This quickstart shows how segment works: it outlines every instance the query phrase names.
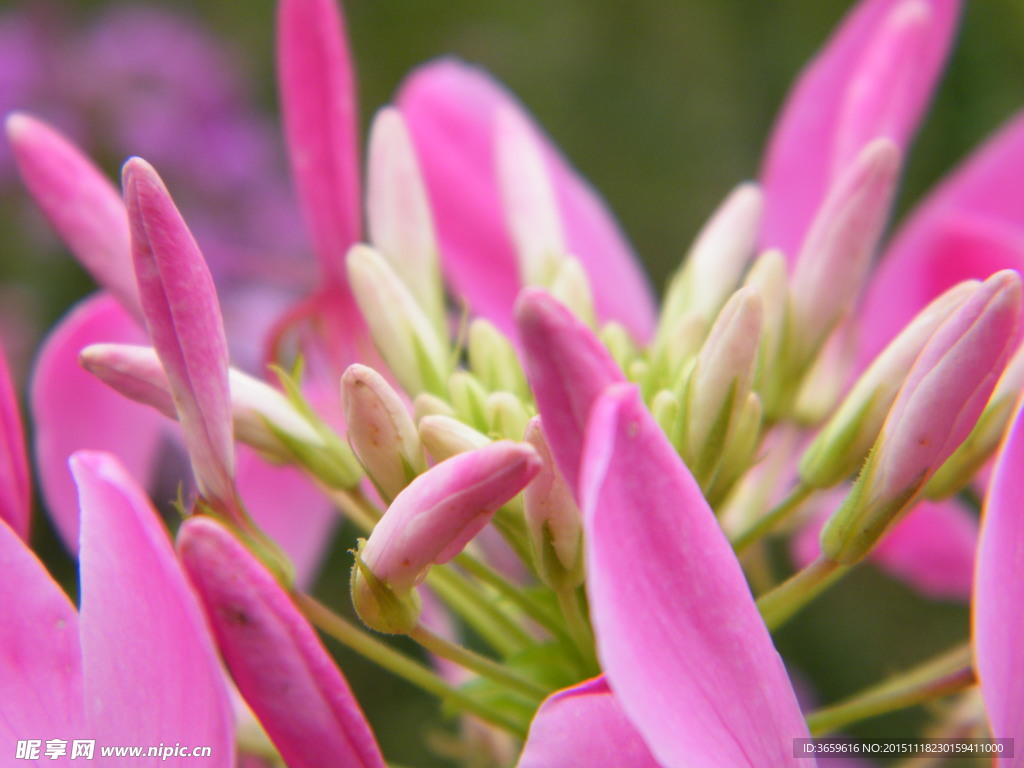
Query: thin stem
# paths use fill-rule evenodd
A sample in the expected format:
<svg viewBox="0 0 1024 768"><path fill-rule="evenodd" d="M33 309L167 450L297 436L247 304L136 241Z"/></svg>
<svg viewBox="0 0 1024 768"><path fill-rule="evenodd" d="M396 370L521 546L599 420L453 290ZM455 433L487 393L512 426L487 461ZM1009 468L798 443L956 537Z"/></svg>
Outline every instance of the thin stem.
<svg viewBox="0 0 1024 768"><path fill-rule="evenodd" d="M809 603L849 570L849 566L843 566L821 555L818 559L783 583L758 599L757 605L768 628L773 631L782 625L793 615Z"/></svg>
<svg viewBox="0 0 1024 768"><path fill-rule="evenodd" d="M507 599L531 618L558 638L570 642L572 641L559 621L558 617L529 597L520 589L488 565L464 551L455 558L455 563L483 583L493 588L503 597Z"/></svg>
<svg viewBox="0 0 1024 768"><path fill-rule="evenodd" d="M971 650L968 643L857 694L843 702L820 709L810 714L807 719L812 734L818 737L862 720L922 703L958 692L975 684L976 680L971 661Z"/></svg>
<svg viewBox="0 0 1024 768"><path fill-rule="evenodd" d="M310 621L328 635L399 677L442 699L453 702L466 711L521 738L525 738L527 725L508 713L477 700L447 682L436 673L352 624L336 614L309 595L297 593L293 596L296 603Z"/></svg>
<svg viewBox="0 0 1024 768"><path fill-rule="evenodd" d="M342 512L346 518L352 522L366 534L371 533L382 513L378 507L368 500L361 490L345 491L331 488L321 485L321 489Z"/></svg>
<svg viewBox="0 0 1024 768"><path fill-rule="evenodd" d="M596 670L598 667L597 663L592 630L582 611L577 589L570 589L557 590L556 594L571 637L585 664L590 668Z"/></svg>
<svg viewBox="0 0 1024 768"><path fill-rule="evenodd" d="M533 644L534 640L525 629L508 616L476 585L468 581L461 575L447 566L434 566L428 575L427 583L444 602L501 655L508 657Z"/></svg>
<svg viewBox="0 0 1024 768"><path fill-rule="evenodd" d="M538 702L547 696L550 691L516 673L496 662L448 640L419 625L407 635L430 652L460 665L498 684Z"/></svg>
<svg viewBox="0 0 1024 768"><path fill-rule="evenodd" d="M733 548L736 554L740 554L750 545L768 533L799 507L816 489L804 484L799 484L791 491L784 500L760 517L757 521L734 537L732 541Z"/></svg>

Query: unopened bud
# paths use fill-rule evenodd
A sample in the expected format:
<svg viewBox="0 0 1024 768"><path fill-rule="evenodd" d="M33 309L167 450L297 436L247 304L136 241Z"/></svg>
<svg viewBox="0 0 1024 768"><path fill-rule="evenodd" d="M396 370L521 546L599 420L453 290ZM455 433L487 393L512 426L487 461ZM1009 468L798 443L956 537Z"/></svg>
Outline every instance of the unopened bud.
<svg viewBox="0 0 1024 768"><path fill-rule="evenodd" d="M557 469L542 431L539 418L533 418L526 429L526 440L534 447L541 459L541 469L523 492L525 517L534 551L538 574L545 584L557 591L572 589L582 584L584 577L582 539L583 535L580 512L571 489Z"/></svg>
<svg viewBox="0 0 1024 768"><path fill-rule="evenodd" d="M448 386L450 401L458 418L483 432L487 432L490 427L487 411L486 404L488 394L477 379L471 374L465 371L458 371L451 375Z"/></svg>
<svg viewBox="0 0 1024 768"><path fill-rule="evenodd" d="M491 323L485 319L477 318L470 323L468 336L467 351L470 370L486 388L492 391L504 391L526 397L529 393L526 378L515 350L510 341Z"/></svg>
<svg viewBox="0 0 1024 768"><path fill-rule="evenodd" d="M552 295L572 311L575 315L592 328L596 328L597 322L592 293L586 272L581 264L576 258L566 257L561 261L554 277L551 282L550 291Z"/></svg>
<svg viewBox="0 0 1024 768"><path fill-rule="evenodd" d="M429 454L437 461L443 461L455 455L485 447L492 442L490 438L455 418L443 415L428 415L419 420L419 432L422 443Z"/></svg>
<svg viewBox="0 0 1024 768"><path fill-rule="evenodd" d="M370 134L367 179L367 217L371 241L402 278L439 335L445 334L445 311L443 290L440 275L436 238L425 185L408 130L401 113L392 106L380 110L374 120Z"/></svg>
<svg viewBox="0 0 1024 768"><path fill-rule="evenodd" d="M349 441L371 480L385 499L391 500L418 475L427 469L417 429L402 399L375 370L356 363L348 368L342 378L342 390Z"/></svg>
<svg viewBox="0 0 1024 768"><path fill-rule="evenodd" d="M443 396L452 362L445 343L429 321L413 295L391 266L373 249L364 245L356 245L349 252L347 260L349 278L362 314L366 321L375 345L402 387L411 397L425 390Z"/></svg>
<svg viewBox="0 0 1024 768"><path fill-rule="evenodd" d="M827 557L842 564L854 564L866 555L886 531L916 500L926 483L973 429L1018 340L1022 296L1020 276L1008 269L991 277L938 329L921 352L888 415L880 435L854 488L822 532L822 549Z"/></svg>
<svg viewBox="0 0 1024 768"><path fill-rule="evenodd" d="M804 483L819 488L832 487L853 474L862 463L875 440L904 381L921 351L940 325L977 290L980 284L976 281L966 281L950 289L930 303L884 350L858 380L838 409L805 453L800 463L799 472Z"/></svg>
<svg viewBox="0 0 1024 768"><path fill-rule="evenodd" d="M518 440L522 440L530 416L521 400L512 394L505 392L497 392L489 394L485 403L491 433L500 438Z"/></svg>
<svg viewBox="0 0 1024 768"><path fill-rule="evenodd" d="M353 602L361 618L371 627L383 632L406 632L413 628L418 617L418 607L409 592L424 579L431 565L446 563L462 551L489 521L498 508L517 495L539 470L541 461L530 445L501 441L478 450L456 456L437 465L418 477L398 495L358 553L351 580Z"/></svg>

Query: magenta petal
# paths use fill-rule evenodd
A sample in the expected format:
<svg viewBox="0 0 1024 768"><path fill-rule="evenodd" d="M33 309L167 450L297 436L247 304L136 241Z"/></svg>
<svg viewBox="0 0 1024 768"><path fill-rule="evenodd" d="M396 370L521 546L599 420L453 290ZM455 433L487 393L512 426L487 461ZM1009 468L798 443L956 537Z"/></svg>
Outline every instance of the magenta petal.
<svg viewBox="0 0 1024 768"><path fill-rule="evenodd" d="M8 117L7 131L22 177L37 203L75 256L101 286L113 293L134 316L141 321L142 312L131 263L127 217L122 197L108 178L67 139L44 123L21 113Z"/></svg>
<svg viewBox="0 0 1024 768"><path fill-rule="evenodd" d="M233 433L228 380L228 349L216 291L210 272L196 243L155 170L140 158L132 158L123 166L124 190L128 211L134 267L150 337L166 373L196 478L204 497L228 503L234 499L233 478L234 470Z"/></svg>
<svg viewBox="0 0 1024 768"><path fill-rule="evenodd" d="M31 488L24 432L16 394L9 372L5 355L0 348L0 517L24 540L28 539L31 511Z"/></svg>
<svg viewBox="0 0 1024 768"><path fill-rule="evenodd" d="M344 24L337 0L282 0L279 5L277 38L279 78L284 124L293 176L325 280L329 284L347 285L344 257L350 246L361 239L357 111L353 67L347 46Z"/></svg>
<svg viewBox="0 0 1024 768"><path fill-rule="evenodd" d="M762 173L766 202L762 246L782 249L791 258L795 257L807 229L835 173L837 152L848 155L862 148L858 146L841 147L860 135L866 140L885 134L904 150L929 100L950 46L961 6L960 0L864 0L851 12L817 57L805 69L790 94L769 141ZM930 11L927 27L913 41L917 55L901 66L898 60L892 63L895 71L884 65L886 36L900 33L891 31L900 14L919 13L922 6ZM895 80L903 97L892 104L882 98ZM859 104L865 93L878 92L880 99ZM897 58L902 47L897 41L891 45ZM881 87L874 81L880 77L888 81ZM873 116L864 112L878 110Z"/></svg>
<svg viewBox="0 0 1024 768"><path fill-rule="evenodd" d="M1024 114L1019 114L943 182L900 229L873 279L866 297L862 323L864 338L862 360L870 359L930 300L955 283L970 278L984 279L1003 268L1024 269L1024 175L1018 171L1024 164Z"/></svg>
<svg viewBox="0 0 1024 768"><path fill-rule="evenodd" d="M10 761L15 754L17 739L66 738L68 734L81 734L84 724L82 709L82 667L78 631L78 616L73 606L36 557L7 525L0 521L0 615L3 619L0 623L0 754Z"/></svg>
<svg viewBox="0 0 1024 768"><path fill-rule="evenodd" d="M555 299L542 290L525 289L516 305L516 317L525 356L525 364L531 388L535 395L542 420L544 434L560 471L571 488L577 489L584 435L591 407L598 395L609 385L626 379L606 349L587 326Z"/></svg>
<svg viewBox="0 0 1024 768"><path fill-rule="evenodd" d="M90 736L102 744L183 744L211 746L214 757L229 766L234 749L233 716L222 669L196 597L182 571L167 534L150 502L112 455L80 451L70 461L79 490L82 510L81 577L81 630L86 710ZM186 766L190 758L173 758L160 764Z"/></svg>
<svg viewBox="0 0 1024 768"><path fill-rule="evenodd" d="M776 651L731 548L699 488L632 386L617 386L608 390L595 404L588 428L580 488L584 518L589 598L601 665L623 708L657 758L665 765L723 765L754 768L808 765L792 756L793 739L809 734L780 656Z"/></svg>
<svg viewBox="0 0 1024 768"><path fill-rule="evenodd" d="M98 342L147 343L145 334L115 299L104 293L81 302L49 335L36 364L31 385L31 408L35 429L34 453L39 481L47 508L65 543L72 552L77 552L79 537L79 514L78 497L67 463L71 454L82 448L107 451L121 457L129 474L144 486L149 482L162 437L167 431L169 423L166 418L148 407L127 400L80 367L78 360L81 349Z"/></svg>
<svg viewBox="0 0 1024 768"><path fill-rule="evenodd" d="M187 571L204 604L225 661L239 689L290 768L319 768L333 766L384 768L384 762L371 731L348 686L307 621L272 576L225 528L209 518L197 517L185 522L179 534L179 550Z"/></svg>
<svg viewBox="0 0 1024 768"><path fill-rule="evenodd" d="M1020 681L1024 679L1024 612L1020 609L1024 602L1024 515L1020 514L1024 506L1024 409L1019 407L999 457L983 511L973 603L974 650L977 673L993 736L1000 738L1019 737L1024 733L1024 699L1021 695ZM1019 750L1009 765L1018 768L1024 764L1024 751Z"/></svg>
<svg viewBox="0 0 1024 768"><path fill-rule="evenodd" d="M495 119L501 109L516 113L535 131L547 161L569 251L582 262L591 283L598 313L603 320L618 320L640 340L648 340L654 328L654 304L649 287L632 250L603 200L571 166L530 118L516 98L482 70L453 59L443 59L418 68L404 83L396 99L412 133L426 180L438 231L446 275L456 295L466 300L472 311L491 320L504 334L512 331L512 308L520 282L514 247L505 225L496 165Z"/></svg>
<svg viewBox="0 0 1024 768"><path fill-rule="evenodd" d="M296 582L299 586L311 584L323 557L331 544L334 529L341 519L332 505L309 478L295 468L270 464L261 458L255 450L239 445L237 473L237 481L240 495L253 519L262 531L279 544L295 566Z"/></svg>
<svg viewBox="0 0 1024 768"><path fill-rule="evenodd" d="M600 677L558 692L547 699L535 715L517 768L660 768L639 733L626 716L604 678Z"/></svg>

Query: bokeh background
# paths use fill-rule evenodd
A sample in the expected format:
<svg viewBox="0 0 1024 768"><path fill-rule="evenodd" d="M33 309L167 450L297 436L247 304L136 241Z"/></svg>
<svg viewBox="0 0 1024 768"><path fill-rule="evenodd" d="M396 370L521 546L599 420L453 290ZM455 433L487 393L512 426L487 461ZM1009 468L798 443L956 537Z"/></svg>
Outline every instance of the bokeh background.
<svg viewBox="0 0 1024 768"><path fill-rule="evenodd" d="M482 65L516 92L577 167L602 191L646 264L659 291L704 218L737 181L755 177L770 126L792 80L851 4L844 0L550 0L544 2L352 0L344 4L359 77L363 126L389 98L410 68L436 56L453 55ZM299 290L312 273L286 175L278 126L273 58L273 1L111 2L92 0L0 1L0 111L23 108L50 120L83 143L113 177L128 154L146 155L164 175L206 249L216 254L217 279L255 285L270 272ZM965 607L925 602L880 575L869 572L843 585L780 636L780 647L828 702L967 635ZM959 40L930 114L911 155L899 203L900 213L1024 103L1024 4L1017 0L968 0ZM41 334L92 287L26 199L4 146L0 151L0 333L23 387ZM415 765L444 765L415 747L425 732L444 728L434 705L374 671L355 673L355 683L393 759ZM862 735L906 736L930 715L920 710L864 724ZM40 520L36 527L40 546L73 590L73 568ZM342 542L321 588L341 602L347 561Z"/></svg>

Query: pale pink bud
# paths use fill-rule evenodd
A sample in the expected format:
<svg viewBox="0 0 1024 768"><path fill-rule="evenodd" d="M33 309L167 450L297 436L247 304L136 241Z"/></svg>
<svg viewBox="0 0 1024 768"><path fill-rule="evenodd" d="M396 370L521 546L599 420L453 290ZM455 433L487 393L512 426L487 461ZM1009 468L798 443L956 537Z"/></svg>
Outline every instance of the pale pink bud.
<svg viewBox="0 0 1024 768"><path fill-rule="evenodd" d="M868 553L884 532L916 498L927 481L972 430L1018 341L1022 299L1021 279L1016 272L1007 269L989 278L934 334L917 359L888 416L865 467L844 504L829 521L821 536L824 554L839 563L854 563Z"/></svg>
<svg viewBox="0 0 1024 768"><path fill-rule="evenodd" d="M143 160L134 157L124 165L123 182L131 234L132 254L142 305L151 339L165 371L184 433L185 441L201 493L208 499L234 507L234 459L228 374L228 350L214 283L199 248L155 170Z"/></svg>
<svg viewBox="0 0 1024 768"><path fill-rule="evenodd" d="M421 441L429 454L438 461L443 461L461 453L482 448L493 442L487 436L456 418L442 414L429 414L419 420L419 432Z"/></svg>
<svg viewBox="0 0 1024 768"><path fill-rule="evenodd" d="M318 447L324 447L323 440L283 394L266 383L235 369L228 369L233 426L236 439L277 460L286 461L294 458L275 433L287 435L292 440ZM113 389L132 400L151 406L173 420L178 417L165 372L153 348L126 344L94 344L81 351L80 360L83 367Z"/></svg>
<svg viewBox="0 0 1024 768"><path fill-rule="evenodd" d="M407 631L413 628L418 618L418 605L408 618L413 624L402 627L396 625L387 611L381 589L395 600L406 600L411 590L424 578L431 565L446 563L457 555L488 523L496 510L517 495L540 469L541 462L534 449L526 444L499 441L479 450L461 454L439 464L418 477L397 497L358 552L352 579L353 600L359 614L369 626L385 631Z"/></svg>
<svg viewBox="0 0 1024 768"><path fill-rule="evenodd" d="M74 255L99 284L108 290L141 322L143 317L138 290L131 265L128 222L124 202L116 188L96 166L62 135L44 123L24 114L14 113L7 118L7 134L16 162L27 187L47 218Z"/></svg>
<svg viewBox="0 0 1024 768"><path fill-rule="evenodd" d="M437 243L425 186L409 133L401 114L397 109L389 107L381 110L374 119L370 134L368 169L367 214L371 242L403 278L425 313L439 330L445 329L445 306L439 269Z"/></svg>
<svg viewBox="0 0 1024 768"><path fill-rule="evenodd" d="M850 310L859 295L876 246L886 221L898 177L900 153L896 145L886 139L879 139L867 146L836 181L814 219L799 255L792 279L792 331L799 356L807 357L815 352L842 316Z"/></svg>
<svg viewBox="0 0 1024 768"><path fill-rule="evenodd" d="M366 366L355 364L346 369L341 382L349 439L353 449L372 480L387 500L393 499L415 477L427 468L417 429L404 402L379 373Z"/></svg>
<svg viewBox="0 0 1024 768"><path fill-rule="evenodd" d="M523 492L524 507L527 526L533 544L539 576L554 589L570 589L579 586L584 579L582 541L583 534L580 511L572 492L556 466L542 431L539 418L535 417L527 426L525 439L534 447L540 457L542 464L540 471Z"/></svg>
<svg viewBox="0 0 1024 768"><path fill-rule="evenodd" d="M541 148L532 128L520 113L510 108L498 108L495 120L495 134L498 175L507 225L517 250L519 270L523 285L550 286L557 272L559 263L566 250L555 192Z"/></svg>

